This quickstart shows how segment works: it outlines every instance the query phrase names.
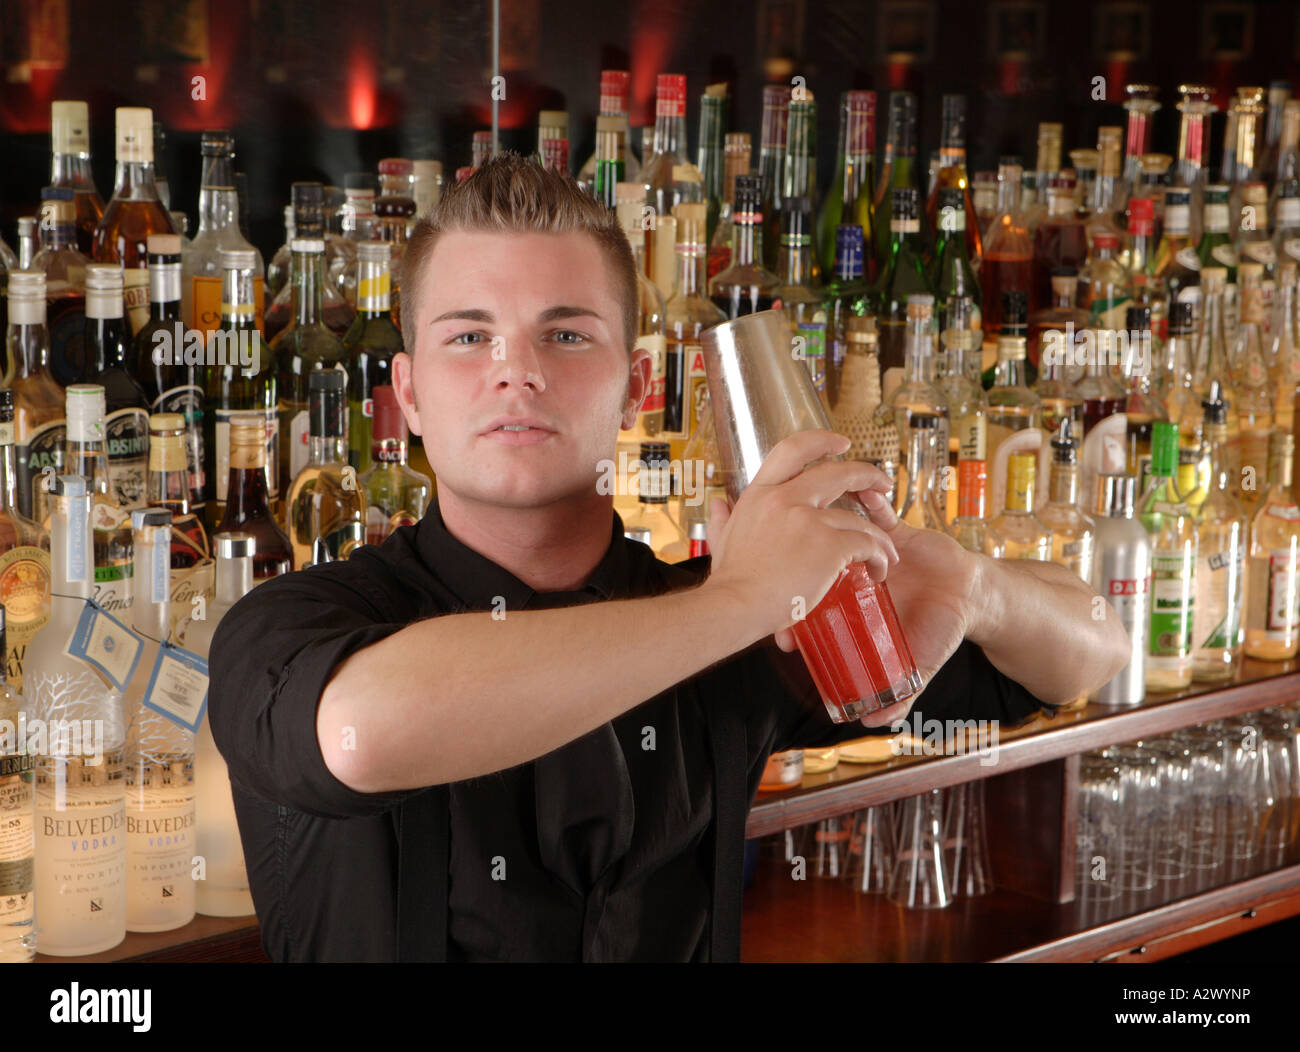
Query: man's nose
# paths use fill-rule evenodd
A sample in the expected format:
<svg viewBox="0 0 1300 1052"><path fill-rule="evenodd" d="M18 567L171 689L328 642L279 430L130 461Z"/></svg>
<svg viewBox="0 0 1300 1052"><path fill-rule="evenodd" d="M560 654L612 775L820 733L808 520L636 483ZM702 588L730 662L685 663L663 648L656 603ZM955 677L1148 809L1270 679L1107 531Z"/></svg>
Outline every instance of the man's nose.
<svg viewBox="0 0 1300 1052"><path fill-rule="evenodd" d="M495 381L498 385L530 387L537 392L544 390L546 386L541 356L531 337L525 334L499 334L493 337L490 357L495 371Z"/></svg>

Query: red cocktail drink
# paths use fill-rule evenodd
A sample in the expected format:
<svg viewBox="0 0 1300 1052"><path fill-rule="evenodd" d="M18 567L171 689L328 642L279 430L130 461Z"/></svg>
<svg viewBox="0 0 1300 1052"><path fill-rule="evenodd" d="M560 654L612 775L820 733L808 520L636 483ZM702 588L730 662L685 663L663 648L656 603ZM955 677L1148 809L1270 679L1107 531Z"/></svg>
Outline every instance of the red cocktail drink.
<svg viewBox="0 0 1300 1052"><path fill-rule="evenodd" d="M923 685L885 584L872 581L863 563L853 563L843 572L814 610L792 627L795 640L834 723L846 722L915 696Z"/></svg>

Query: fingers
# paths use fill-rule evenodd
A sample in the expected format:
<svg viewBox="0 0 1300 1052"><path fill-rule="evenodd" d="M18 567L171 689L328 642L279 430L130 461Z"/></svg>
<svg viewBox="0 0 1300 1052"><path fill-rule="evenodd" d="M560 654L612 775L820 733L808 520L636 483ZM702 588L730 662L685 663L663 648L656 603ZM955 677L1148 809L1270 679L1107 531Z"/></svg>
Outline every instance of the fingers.
<svg viewBox="0 0 1300 1052"><path fill-rule="evenodd" d="M727 499L720 497L714 497L709 503L707 534L709 549L715 565L720 560L722 548L722 537L726 524L730 518L731 509Z"/></svg>
<svg viewBox="0 0 1300 1052"><path fill-rule="evenodd" d="M907 701L899 702L861 717L860 721L864 726L875 727L888 725L905 718L912 704L912 699Z"/></svg>
<svg viewBox="0 0 1300 1052"><path fill-rule="evenodd" d="M798 648L791 628L781 628L774 635L773 639L778 648L787 653L792 652Z"/></svg>
<svg viewBox="0 0 1300 1052"><path fill-rule="evenodd" d="M887 530L891 530L901 521L887 495L887 490L873 489L855 491L854 494L859 500L875 522L879 523Z"/></svg>
<svg viewBox="0 0 1300 1052"><path fill-rule="evenodd" d="M809 504L815 507L825 507L847 493L875 492L883 497L891 485L890 480L880 469L869 463L861 461L826 461L809 467L784 485L783 489L796 503ZM870 515L870 508L858 497L858 502Z"/></svg>
<svg viewBox="0 0 1300 1052"><path fill-rule="evenodd" d="M773 447L750 484L777 485L796 476L807 466L825 457L843 454L852 445L848 438L823 429L813 429L788 436Z"/></svg>
<svg viewBox="0 0 1300 1052"><path fill-rule="evenodd" d="M899 554L893 539L882 527L851 511L838 508L829 508L818 511L818 519L826 525L841 530L863 533L872 538L888 557L890 566L899 562Z"/></svg>

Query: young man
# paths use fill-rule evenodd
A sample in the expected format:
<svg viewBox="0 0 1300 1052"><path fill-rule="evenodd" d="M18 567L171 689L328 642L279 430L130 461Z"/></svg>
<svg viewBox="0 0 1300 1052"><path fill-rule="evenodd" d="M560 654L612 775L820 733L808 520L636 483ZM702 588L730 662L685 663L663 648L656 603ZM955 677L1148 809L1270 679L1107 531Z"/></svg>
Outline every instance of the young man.
<svg viewBox="0 0 1300 1052"><path fill-rule="evenodd" d="M649 356L636 349L637 293L631 254L613 216L564 177L508 154L481 167L417 224L402 263L405 351L393 360L394 385L411 429L421 435L438 481L438 500L422 521L351 557L264 582L223 619L212 648L211 726L228 768L265 949L276 960L738 960L743 822L770 752L862 737L862 725L832 726L791 639L792 596L814 606L849 562L862 559L889 588L927 686L918 703L927 718L1018 719L1108 681L1126 662L1127 638L1116 617L1092 618L1092 591L1057 565L994 562L966 552L948 537L900 525L887 503L885 476L869 464L814 461L849 444L829 431L797 434L776 448L734 509L714 508L708 558L670 567L630 540L596 482L649 387ZM872 520L826 506L845 491L857 493ZM909 711L906 703L862 721L884 726Z"/></svg>

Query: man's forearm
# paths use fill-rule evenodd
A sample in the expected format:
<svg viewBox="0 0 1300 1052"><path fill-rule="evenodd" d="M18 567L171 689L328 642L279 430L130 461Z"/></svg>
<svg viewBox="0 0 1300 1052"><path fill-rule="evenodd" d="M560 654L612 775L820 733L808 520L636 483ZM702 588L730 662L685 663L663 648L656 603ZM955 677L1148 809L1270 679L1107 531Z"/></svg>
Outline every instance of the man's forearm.
<svg viewBox="0 0 1300 1052"><path fill-rule="evenodd" d="M508 612L500 620L485 612L449 615L418 622L352 655L338 667L323 693L317 715L317 735L326 764L338 779L360 792L394 791L465 779L513 767L554 750L756 641L764 634L727 590L709 584L656 597L547 610Z"/></svg>
<svg viewBox="0 0 1300 1052"><path fill-rule="evenodd" d="M1129 639L1115 611L1088 586L1062 566L1028 560L1007 561L983 559L981 563L983 577L978 590L981 602L967 638L981 646L991 663L1047 704L1062 704L1111 680L1127 662Z"/></svg>

